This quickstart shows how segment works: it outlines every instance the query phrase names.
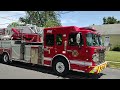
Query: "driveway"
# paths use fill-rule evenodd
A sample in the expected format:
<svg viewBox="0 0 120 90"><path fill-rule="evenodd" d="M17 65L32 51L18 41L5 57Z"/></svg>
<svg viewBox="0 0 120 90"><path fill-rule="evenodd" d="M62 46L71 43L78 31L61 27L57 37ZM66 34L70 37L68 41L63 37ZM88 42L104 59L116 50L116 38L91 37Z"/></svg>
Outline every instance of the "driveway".
<svg viewBox="0 0 120 90"><path fill-rule="evenodd" d="M31 66L30 64L26 64L18 62L13 62L13 64L9 65L7 65L0 63L0 79L120 79L120 69L117 69L107 68L104 70L98 75L94 75L88 74L77 72L70 71L70 73L65 77L63 77L55 75L51 68L40 66Z"/></svg>

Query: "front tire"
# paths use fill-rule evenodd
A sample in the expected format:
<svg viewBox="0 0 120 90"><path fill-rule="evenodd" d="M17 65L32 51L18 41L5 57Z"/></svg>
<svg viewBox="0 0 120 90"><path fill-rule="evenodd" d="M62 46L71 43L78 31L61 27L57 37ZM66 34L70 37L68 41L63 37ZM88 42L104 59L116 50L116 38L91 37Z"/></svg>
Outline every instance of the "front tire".
<svg viewBox="0 0 120 90"><path fill-rule="evenodd" d="M69 70L69 66L66 60L67 59L65 59L61 57L58 58L57 57L53 63L53 68L54 72L58 75L63 76L67 75Z"/></svg>

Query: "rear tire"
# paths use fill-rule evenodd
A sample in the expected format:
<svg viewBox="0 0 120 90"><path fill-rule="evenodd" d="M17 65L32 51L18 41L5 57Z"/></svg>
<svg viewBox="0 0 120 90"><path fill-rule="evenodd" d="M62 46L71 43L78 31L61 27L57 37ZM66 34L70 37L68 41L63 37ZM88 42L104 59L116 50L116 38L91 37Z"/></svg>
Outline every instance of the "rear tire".
<svg viewBox="0 0 120 90"><path fill-rule="evenodd" d="M2 63L2 55L0 55L0 63Z"/></svg>
<svg viewBox="0 0 120 90"><path fill-rule="evenodd" d="M69 66L66 60L67 59L61 58L63 57L59 57L55 59L53 63L53 68L54 72L58 75L63 76L67 75L69 70Z"/></svg>
<svg viewBox="0 0 120 90"><path fill-rule="evenodd" d="M4 53L2 56L2 63L9 64L11 63L11 60L10 62L9 57L7 53Z"/></svg>

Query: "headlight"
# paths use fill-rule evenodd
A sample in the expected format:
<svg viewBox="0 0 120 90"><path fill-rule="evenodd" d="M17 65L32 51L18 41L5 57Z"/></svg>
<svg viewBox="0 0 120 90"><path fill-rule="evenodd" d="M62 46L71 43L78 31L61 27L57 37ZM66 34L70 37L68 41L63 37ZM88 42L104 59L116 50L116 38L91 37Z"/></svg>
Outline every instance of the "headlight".
<svg viewBox="0 0 120 90"><path fill-rule="evenodd" d="M99 60L99 55L98 54L94 54L93 53L92 58L94 62L98 62Z"/></svg>

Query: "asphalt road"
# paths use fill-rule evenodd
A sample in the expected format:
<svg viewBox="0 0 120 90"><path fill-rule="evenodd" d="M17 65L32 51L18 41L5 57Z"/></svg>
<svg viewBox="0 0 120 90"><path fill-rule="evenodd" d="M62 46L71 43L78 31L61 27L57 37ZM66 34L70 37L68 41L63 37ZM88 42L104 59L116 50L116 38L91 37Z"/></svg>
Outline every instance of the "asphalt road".
<svg viewBox="0 0 120 90"><path fill-rule="evenodd" d="M13 64L9 65L4 64L0 63L0 79L120 79L120 71L119 69L115 69L107 68L100 73L99 75L95 75L87 74L76 72L70 71L70 73L65 77L63 77L55 75L51 68L40 66L34 66L27 64L17 62L13 62Z"/></svg>

